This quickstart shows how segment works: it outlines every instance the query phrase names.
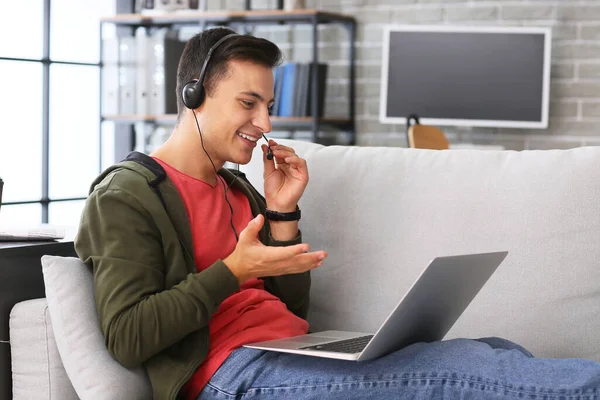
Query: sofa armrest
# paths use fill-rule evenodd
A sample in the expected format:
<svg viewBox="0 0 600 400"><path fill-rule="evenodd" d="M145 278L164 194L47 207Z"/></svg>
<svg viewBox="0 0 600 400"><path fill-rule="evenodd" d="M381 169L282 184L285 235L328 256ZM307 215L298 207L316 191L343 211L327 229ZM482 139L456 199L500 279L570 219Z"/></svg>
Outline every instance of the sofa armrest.
<svg viewBox="0 0 600 400"><path fill-rule="evenodd" d="M70 400L78 397L64 369L55 340L46 298L18 302L11 311L9 323L12 360L12 380L13 400L27 399Z"/></svg>

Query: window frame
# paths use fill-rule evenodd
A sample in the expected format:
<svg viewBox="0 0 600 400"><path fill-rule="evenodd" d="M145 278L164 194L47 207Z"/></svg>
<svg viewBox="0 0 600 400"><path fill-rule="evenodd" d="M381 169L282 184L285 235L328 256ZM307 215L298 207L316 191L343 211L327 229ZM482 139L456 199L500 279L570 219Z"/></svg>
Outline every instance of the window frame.
<svg viewBox="0 0 600 400"><path fill-rule="evenodd" d="M35 204L41 204L42 210L42 219L41 223L48 223L49 217L49 203L84 200L88 197L56 198L51 199L49 196L50 144L50 110L49 106L50 96L50 68L52 64L98 67L98 73L100 76L100 86L101 84L101 57L98 63L67 61L55 61L50 58L50 46L51 0L43 0L43 20L42 39L43 43L42 50L42 59L11 57L4 57L0 56L0 61L10 61L36 63L42 65L42 88L41 92L42 96L42 162L41 179L42 185L41 198L37 200L32 200L8 202L3 202L2 205L10 206L14 205ZM98 148L99 154L97 170L99 174L102 167L102 133L100 125L98 137ZM99 40L102 42L102 32L99 26L100 32Z"/></svg>

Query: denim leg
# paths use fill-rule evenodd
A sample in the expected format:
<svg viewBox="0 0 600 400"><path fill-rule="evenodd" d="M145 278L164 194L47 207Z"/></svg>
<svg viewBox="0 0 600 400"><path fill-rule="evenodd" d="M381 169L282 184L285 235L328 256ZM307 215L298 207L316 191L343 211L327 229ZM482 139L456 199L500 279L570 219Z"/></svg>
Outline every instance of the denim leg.
<svg viewBox="0 0 600 400"><path fill-rule="evenodd" d="M481 340L456 339L431 343L418 343L375 360L360 362L344 361L241 348L232 353L199 396L197 400L222 399L317 399L321 400L336 399L344 400L355 399L538 399L552 400L600 399L600 363L581 359L549 359L535 358L520 346L502 339L486 338Z"/></svg>
<svg viewBox="0 0 600 400"><path fill-rule="evenodd" d="M486 343L495 349L516 350L520 351L524 354L529 357L533 357L533 354L519 344L510 341L502 338L496 337L488 337L484 338L474 339L480 341Z"/></svg>

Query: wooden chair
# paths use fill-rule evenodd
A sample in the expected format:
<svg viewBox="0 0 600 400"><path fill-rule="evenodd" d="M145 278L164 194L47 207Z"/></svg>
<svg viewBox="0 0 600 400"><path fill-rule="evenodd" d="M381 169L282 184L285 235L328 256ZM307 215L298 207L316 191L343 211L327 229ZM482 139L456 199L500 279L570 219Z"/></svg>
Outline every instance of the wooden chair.
<svg viewBox="0 0 600 400"><path fill-rule="evenodd" d="M411 148L418 149L447 150L450 146L443 131L434 126L415 124L408 127L408 143Z"/></svg>

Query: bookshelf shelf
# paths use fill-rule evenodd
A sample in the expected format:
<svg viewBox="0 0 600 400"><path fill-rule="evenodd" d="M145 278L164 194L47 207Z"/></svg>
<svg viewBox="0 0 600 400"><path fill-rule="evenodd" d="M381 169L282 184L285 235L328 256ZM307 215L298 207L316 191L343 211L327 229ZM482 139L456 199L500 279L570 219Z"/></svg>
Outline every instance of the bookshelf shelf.
<svg viewBox="0 0 600 400"><path fill-rule="evenodd" d="M150 122L157 123L175 123L177 116L176 114L150 115L136 115L134 114L120 115L111 114L113 115L105 115L101 118L105 121L110 121L120 123ZM278 117L272 116L271 123L274 130L279 129L305 129L310 130L312 127L313 117ZM348 118L341 118L337 117L329 118L317 118L319 125L326 127L330 127L342 129L349 129L352 124L352 120Z"/></svg>
<svg viewBox="0 0 600 400"><path fill-rule="evenodd" d="M314 21L321 24L326 23L345 23L354 24L355 20L351 17L340 14L320 11L313 9L303 9L290 11L282 10L268 10L224 11L203 12L193 11L152 14L120 14L115 16L102 18L100 22L129 26L154 26L180 24L196 24L200 22L215 23L215 24L240 22L241 23L277 23L282 22L295 23L310 23Z"/></svg>
<svg viewBox="0 0 600 400"><path fill-rule="evenodd" d="M176 114L148 115L126 114L119 115L113 114L101 116L103 120L124 123L147 122L159 122L174 123L176 120Z"/></svg>

